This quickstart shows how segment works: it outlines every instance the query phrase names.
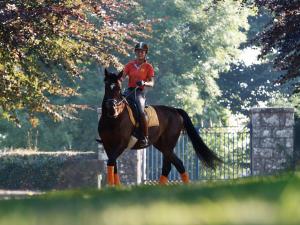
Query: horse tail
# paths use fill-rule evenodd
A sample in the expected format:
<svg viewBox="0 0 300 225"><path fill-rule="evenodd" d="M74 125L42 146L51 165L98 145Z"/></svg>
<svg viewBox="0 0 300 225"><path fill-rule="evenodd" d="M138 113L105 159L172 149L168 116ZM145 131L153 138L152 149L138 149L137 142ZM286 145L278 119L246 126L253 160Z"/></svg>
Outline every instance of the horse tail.
<svg viewBox="0 0 300 225"><path fill-rule="evenodd" d="M221 163L222 161L203 141L201 137L200 137L189 116L185 111L181 109L177 109L177 111L182 117L184 122L184 126L189 137L192 143L194 149L198 157L206 166L210 168L215 169L217 165Z"/></svg>

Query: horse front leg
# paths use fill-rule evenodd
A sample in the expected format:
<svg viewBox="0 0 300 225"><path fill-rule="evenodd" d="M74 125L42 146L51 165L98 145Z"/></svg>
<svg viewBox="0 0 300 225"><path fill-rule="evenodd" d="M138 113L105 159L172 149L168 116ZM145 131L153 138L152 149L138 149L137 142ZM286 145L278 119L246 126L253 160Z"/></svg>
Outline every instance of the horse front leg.
<svg viewBox="0 0 300 225"><path fill-rule="evenodd" d="M106 154L108 155L107 168L107 184L110 186L119 186L121 184L119 174L118 176L117 161L118 156L120 156L123 151L117 151L117 154Z"/></svg>
<svg viewBox="0 0 300 225"><path fill-rule="evenodd" d="M114 179L115 181L115 174L114 170L115 170L116 159L109 158L107 164L107 184L110 186L114 186L115 182Z"/></svg>
<svg viewBox="0 0 300 225"><path fill-rule="evenodd" d="M121 185L120 178L118 174L117 166L117 162L115 162L114 169L114 185L116 186L120 186Z"/></svg>
<svg viewBox="0 0 300 225"><path fill-rule="evenodd" d="M107 184L110 186L120 186L121 182L120 183L120 178L118 174L117 165L116 160L108 160L107 167Z"/></svg>

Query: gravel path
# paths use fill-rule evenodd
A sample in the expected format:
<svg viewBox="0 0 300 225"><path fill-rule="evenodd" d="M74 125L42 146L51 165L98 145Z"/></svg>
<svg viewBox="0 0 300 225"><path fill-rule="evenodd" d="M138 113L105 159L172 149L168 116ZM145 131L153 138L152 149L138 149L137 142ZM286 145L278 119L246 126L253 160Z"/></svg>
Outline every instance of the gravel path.
<svg viewBox="0 0 300 225"><path fill-rule="evenodd" d="M0 200L18 199L26 198L31 196L36 195L43 194L43 192L38 191L20 190L1 190L0 188Z"/></svg>

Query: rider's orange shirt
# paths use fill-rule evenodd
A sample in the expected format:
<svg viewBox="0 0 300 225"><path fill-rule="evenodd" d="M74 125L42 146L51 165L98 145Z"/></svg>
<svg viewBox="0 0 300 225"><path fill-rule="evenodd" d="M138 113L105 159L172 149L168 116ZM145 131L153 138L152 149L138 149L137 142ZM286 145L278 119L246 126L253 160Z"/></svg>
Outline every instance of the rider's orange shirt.
<svg viewBox="0 0 300 225"><path fill-rule="evenodd" d="M146 61L140 65L138 66L136 62L136 60L134 60L125 65L124 72L129 78L128 87L137 87L136 82L141 80L145 81L149 81L153 76L154 78L154 70L151 64L147 63Z"/></svg>

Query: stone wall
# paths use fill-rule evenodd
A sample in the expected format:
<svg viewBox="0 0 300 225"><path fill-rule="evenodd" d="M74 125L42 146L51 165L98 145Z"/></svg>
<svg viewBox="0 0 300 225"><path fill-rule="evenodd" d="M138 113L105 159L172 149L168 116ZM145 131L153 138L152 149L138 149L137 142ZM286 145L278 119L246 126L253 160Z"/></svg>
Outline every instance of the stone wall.
<svg viewBox="0 0 300 225"><path fill-rule="evenodd" d="M258 175L273 174L276 172L291 168L293 165L293 155L294 151L293 147L294 135L294 108L251 108L251 127L252 133L251 137L252 151L252 171L253 175Z"/></svg>

